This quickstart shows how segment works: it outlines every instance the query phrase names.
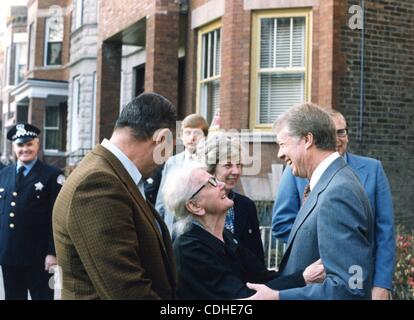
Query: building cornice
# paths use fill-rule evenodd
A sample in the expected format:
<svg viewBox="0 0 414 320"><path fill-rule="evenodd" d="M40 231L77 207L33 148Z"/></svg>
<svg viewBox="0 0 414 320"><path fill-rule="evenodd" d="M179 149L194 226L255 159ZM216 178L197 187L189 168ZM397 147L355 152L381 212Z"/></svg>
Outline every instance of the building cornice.
<svg viewBox="0 0 414 320"><path fill-rule="evenodd" d="M68 96L68 81L53 81L47 80L29 79L24 81L14 88L10 93L10 95L15 97L16 102L20 101L26 98L39 98L46 99L49 95L64 96Z"/></svg>

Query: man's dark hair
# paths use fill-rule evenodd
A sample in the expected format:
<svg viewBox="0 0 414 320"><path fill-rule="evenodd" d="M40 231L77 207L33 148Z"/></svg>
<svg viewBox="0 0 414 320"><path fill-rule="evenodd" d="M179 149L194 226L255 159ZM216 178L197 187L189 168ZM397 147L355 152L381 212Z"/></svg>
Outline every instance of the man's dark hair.
<svg viewBox="0 0 414 320"><path fill-rule="evenodd" d="M123 128L127 127L132 129L133 136L138 140L146 140L152 137L155 131L162 128L168 128L175 134L177 116L175 108L169 100L159 94L153 93L143 93L129 102L122 110L115 125L115 129Z"/></svg>

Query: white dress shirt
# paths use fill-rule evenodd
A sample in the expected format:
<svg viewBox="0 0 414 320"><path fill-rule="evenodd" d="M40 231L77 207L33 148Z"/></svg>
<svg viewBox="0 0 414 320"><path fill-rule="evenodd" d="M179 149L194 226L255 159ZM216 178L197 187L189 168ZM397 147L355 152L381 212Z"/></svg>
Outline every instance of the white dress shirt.
<svg viewBox="0 0 414 320"><path fill-rule="evenodd" d="M114 155L122 164L133 180L134 182L137 186L144 199L146 199L145 195L144 186L144 180L142 179L142 175L139 171L138 169L132 161L116 146L108 140L104 139L101 144L104 147L112 153L114 154Z"/></svg>
<svg viewBox="0 0 414 320"><path fill-rule="evenodd" d="M310 180L310 190L312 190L328 167L338 158L340 157L339 152L335 152L321 162L316 168L313 173Z"/></svg>

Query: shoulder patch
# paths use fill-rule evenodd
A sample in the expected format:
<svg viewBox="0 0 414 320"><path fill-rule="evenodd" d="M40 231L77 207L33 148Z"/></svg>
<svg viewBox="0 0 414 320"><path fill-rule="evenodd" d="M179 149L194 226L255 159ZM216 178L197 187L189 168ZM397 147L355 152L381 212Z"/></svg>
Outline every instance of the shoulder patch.
<svg viewBox="0 0 414 320"><path fill-rule="evenodd" d="M63 185L66 179L64 175L62 174L60 174L57 178L57 182L58 184Z"/></svg>

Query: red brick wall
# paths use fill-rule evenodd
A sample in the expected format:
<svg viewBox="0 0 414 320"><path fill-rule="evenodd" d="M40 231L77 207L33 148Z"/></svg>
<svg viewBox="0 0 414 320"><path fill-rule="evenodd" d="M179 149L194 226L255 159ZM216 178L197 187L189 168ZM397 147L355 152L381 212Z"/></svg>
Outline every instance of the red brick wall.
<svg viewBox="0 0 414 320"><path fill-rule="evenodd" d="M108 38L114 35L150 14L154 12L155 8L155 0L142 0L138 1L134 0L124 0L122 1L110 0L100 1L99 16L98 44L103 40ZM161 1L165 3L165 0Z"/></svg>
<svg viewBox="0 0 414 320"><path fill-rule="evenodd" d="M120 74L121 64L122 48L121 44L111 43L103 43L101 47L98 49L97 70L97 86L98 90L97 97L97 109L96 113L98 116L97 122L99 130L97 130L97 141L100 141L104 138L110 138L114 127L115 121L119 113L120 98L119 94L120 90L121 72Z"/></svg>
<svg viewBox="0 0 414 320"><path fill-rule="evenodd" d="M222 19L222 59L220 97L221 126L226 129L235 128L248 128L249 106L250 70L250 49L251 27L251 11L243 10L243 1L225 1L225 13Z"/></svg>
<svg viewBox="0 0 414 320"><path fill-rule="evenodd" d="M105 43L113 36L121 34L124 29L133 25L142 19L146 17L146 47L145 88L146 92L152 91L162 94L175 105L177 104L178 84L178 59L179 37L179 2L170 0L118 1L113 0L101 2L98 26L98 52L99 50L97 69L97 106L100 117L97 121L97 137L101 139L110 135L114 126L119 110L121 59L121 40L116 44ZM120 59L114 62L113 59Z"/></svg>
<svg viewBox="0 0 414 320"><path fill-rule="evenodd" d="M44 123L44 115L45 111L46 101L45 99L33 98L29 100L28 118L28 122L34 125L43 131ZM42 159L43 141L42 135L39 137L40 143L39 157Z"/></svg>
<svg viewBox="0 0 414 320"><path fill-rule="evenodd" d="M71 2L70 0L42 0L37 2L38 10L44 11L55 5L62 7L64 15L64 35L62 47L62 62L61 67L57 68L40 70L29 70L26 76L29 78L33 78L49 80L68 80L69 74L69 70L66 68L69 61L70 43L70 31L71 15L67 7ZM44 68L45 30L46 17L42 16L38 11L38 14L35 23L36 34L35 35L36 39L35 44L34 63L35 69ZM29 34L29 25L28 25L27 31ZM34 1L32 5L37 5ZM30 20L27 24L30 24Z"/></svg>

